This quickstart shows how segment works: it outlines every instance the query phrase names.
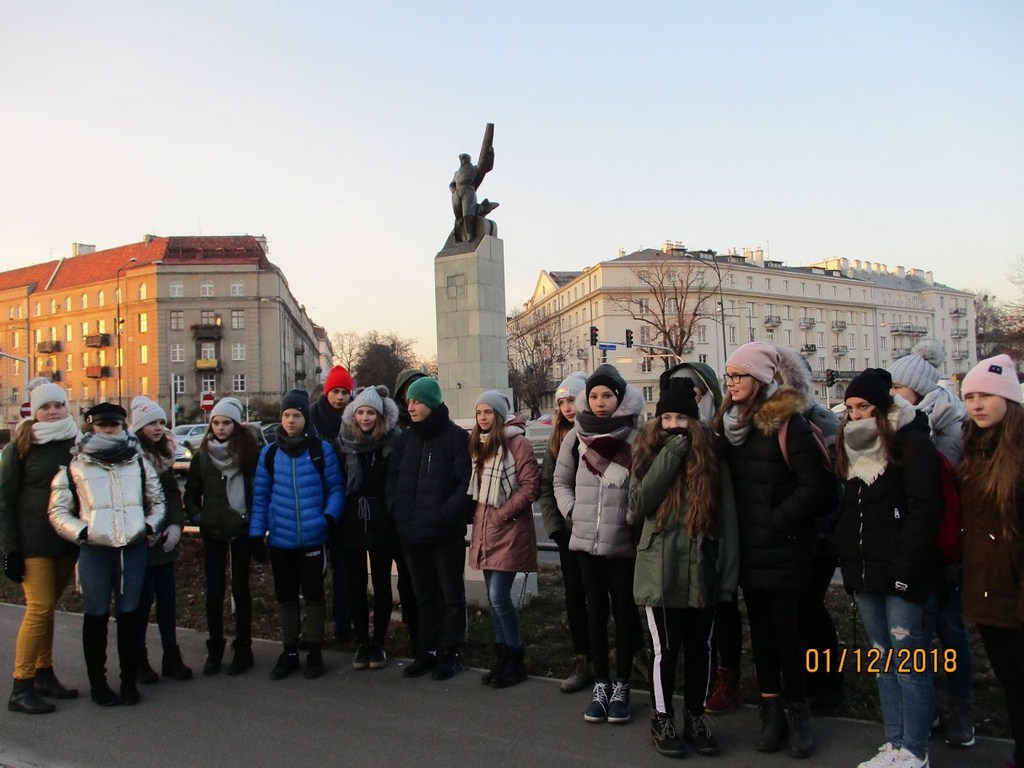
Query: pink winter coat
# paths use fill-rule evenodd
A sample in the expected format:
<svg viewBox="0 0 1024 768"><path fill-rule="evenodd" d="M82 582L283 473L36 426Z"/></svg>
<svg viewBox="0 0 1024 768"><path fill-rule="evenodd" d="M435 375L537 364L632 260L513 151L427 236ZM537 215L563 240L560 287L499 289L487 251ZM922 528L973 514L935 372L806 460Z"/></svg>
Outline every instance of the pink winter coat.
<svg viewBox="0 0 1024 768"><path fill-rule="evenodd" d="M504 504L496 508L478 501L474 514L469 552L469 565L474 569L510 572L533 572L538 570L537 545L531 503L539 498L539 470L532 447L520 427L509 425L505 428L517 432L508 442L508 449L515 460L516 472L519 487Z"/></svg>

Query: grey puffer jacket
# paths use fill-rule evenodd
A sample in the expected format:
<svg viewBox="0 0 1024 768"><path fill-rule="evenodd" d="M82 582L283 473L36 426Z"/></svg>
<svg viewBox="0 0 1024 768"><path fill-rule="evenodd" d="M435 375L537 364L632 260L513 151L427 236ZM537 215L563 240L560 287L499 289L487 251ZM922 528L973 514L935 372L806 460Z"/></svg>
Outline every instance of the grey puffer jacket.
<svg viewBox="0 0 1024 768"><path fill-rule="evenodd" d="M914 407L928 416L932 439L938 449L954 467L958 466L963 457L963 428L968 416L965 404L941 387L937 387L928 393Z"/></svg>
<svg viewBox="0 0 1024 768"><path fill-rule="evenodd" d="M58 534L69 541L77 542L83 530L88 526L87 541L90 545L119 548L145 540L147 524L154 532L162 529L165 516L165 502L160 480L155 469L148 460L133 456L114 464L107 464L86 453L80 453L73 458L68 467L57 472L52 482L49 509L49 520ZM73 491L69 480L69 472L75 486Z"/></svg>
<svg viewBox="0 0 1024 768"><path fill-rule="evenodd" d="M577 461L572 452L577 450L578 432L581 426L577 417L576 425L566 435L561 445L553 474L553 484L555 499L561 514L572 521L569 549L600 556L635 558L638 528L626 522L629 498L629 472L627 467L622 481L610 481L607 475L600 477L591 472L584 461ZM643 394L635 387L627 384L622 402L613 417L633 417L633 427L627 439L630 446L635 438L638 418L644 407ZM577 414L589 410L585 389L576 399Z"/></svg>

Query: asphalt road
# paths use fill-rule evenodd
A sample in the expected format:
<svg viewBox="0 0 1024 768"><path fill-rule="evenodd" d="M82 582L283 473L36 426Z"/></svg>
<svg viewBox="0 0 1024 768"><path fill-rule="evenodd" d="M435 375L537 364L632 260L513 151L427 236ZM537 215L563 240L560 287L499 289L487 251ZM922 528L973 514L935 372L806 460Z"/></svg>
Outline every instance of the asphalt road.
<svg viewBox="0 0 1024 768"><path fill-rule="evenodd" d="M82 688L83 698L59 703L56 714L35 716L0 712L0 767L155 768L223 768L263 766L485 766L489 768L585 765L590 766L665 766L665 759L654 751L648 734L646 694L634 693L632 723L622 726L586 724L581 715L589 700L588 694L561 695L555 681L537 678L501 692L480 685L478 672L467 671L446 682L402 679L400 661L379 672L350 670L351 656L333 651L326 652L327 675L311 682L297 675L279 682L267 678L279 649L269 642L255 642L256 669L237 678L220 675L142 687L143 702L133 707L99 708L89 700L80 640L81 616L58 613L55 637L55 667L64 683ZM757 726L754 708L716 718L714 728L724 753L705 765L726 768L753 766L851 767L870 756L883 737L880 724L817 718L813 724L820 748L813 757L795 764L786 754L760 755L752 747ZM971 751L954 751L933 739L932 764L936 768L1004 765L1010 753L1009 742L984 739ZM0 668L12 669L14 640L23 611L20 607L0 603ZM179 639L186 661L198 671L204 655L202 635L181 629ZM150 655L159 660L156 626L150 625ZM112 624L108 669L117 670ZM686 759L704 764L705 758L690 755Z"/></svg>

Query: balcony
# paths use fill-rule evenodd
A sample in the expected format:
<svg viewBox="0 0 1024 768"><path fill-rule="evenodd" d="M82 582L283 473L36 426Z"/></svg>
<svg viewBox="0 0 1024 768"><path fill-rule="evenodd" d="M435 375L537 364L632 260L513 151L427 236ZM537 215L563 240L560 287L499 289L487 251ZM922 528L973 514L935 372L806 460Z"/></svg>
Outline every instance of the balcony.
<svg viewBox="0 0 1024 768"><path fill-rule="evenodd" d="M891 355L893 359L897 359L908 355L912 353L912 348L908 347L894 347L892 350Z"/></svg>
<svg viewBox="0 0 1024 768"><path fill-rule="evenodd" d="M296 344L294 348L294 353L296 357L304 355L305 351L304 345L300 344Z"/></svg>
<svg viewBox="0 0 1024 768"><path fill-rule="evenodd" d="M965 350L956 350L951 353L951 359L959 361L968 359L969 355L969 352Z"/></svg>
<svg viewBox="0 0 1024 768"><path fill-rule="evenodd" d="M817 351L817 346L814 344L803 344L800 349L801 354L810 355L814 355Z"/></svg>
<svg viewBox="0 0 1024 768"><path fill-rule="evenodd" d="M111 367L104 365L98 365L96 366L88 366L86 369L86 377L92 379L107 378L111 376Z"/></svg>
<svg viewBox="0 0 1024 768"><path fill-rule="evenodd" d="M782 321L780 316L776 315L766 315L764 318L764 326L771 328L776 328L780 326Z"/></svg>
<svg viewBox="0 0 1024 768"><path fill-rule="evenodd" d="M914 326L910 323L889 323L888 326L890 333L894 335L909 335L914 333Z"/></svg>
<svg viewBox="0 0 1024 768"><path fill-rule="evenodd" d="M85 336L85 347L98 348L109 347L111 344L111 335L107 333L98 333L96 334Z"/></svg>
<svg viewBox="0 0 1024 768"><path fill-rule="evenodd" d="M62 348L62 343L58 340L53 340L49 341L42 341L37 344L37 352L41 354L50 354L60 352Z"/></svg>
<svg viewBox="0 0 1024 768"><path fill-rule="evenodd" d="M967 317L967 311L966 307L953 307L950 311L950 316L956 318Z"/></svg>
<svg viewBox="0 0 1024 768"><path fill-rule="evenodd" d="M805 330L812 329L816 324L816 319L812 317L800 317L799 320L799 325L800 329Z"/></svg>
<svg viewBox="0 0 1024 768"><path fill-rule="evenodd" d="M837 345L832 347L832 353L834 357L846 356L849 352L848 346L842 345Z"/></svg>
<svg viewBox="0 0 1024 768"><path fill-rule="evenodd" d="M221 371L222 369L220 360L216 358L210 359L199 359L195 360L195 370L207 372L214 371Z"/></svg>
<svg viewBox="0 0 1024 768"><path fill-rule="evenodd" d="M295 373L295 378L300 381L305 379L307 376L307 372L304 370L297 370Z"/></svg>
<svg viewBox="0 0 1024 768"><path fill-rule="evenodd" d="M837 320L831 323L831 329L835 332L845 331L847 328L847 321Z"/></svg>
<svg viewBox="0 0 1024 768"><path fill-rule="evenodd" d="M955 339L965 338L968 334L968 328L952 328L950 332L951 337Z"/></svg>
<svg viewBox="0 0 1024 768"><path fill-rule="evenodd" d="M912 325L910 333L914 335L923 336L928 334L928 330L927 326L917 325Z"/></svg>
<svg viewBox="0 0 1024 768"><path fill-rule="evenodd" d="M52 381L57 382L62 380L62 372L58 370L52 370L44 369L36 372L36 377L41 377L46 378Z"/></svg>
<svg viewBox="0 0 1024 768"><path fill-rule="evenodd" d="M191 326L191 329L194 339L209 339L218 340L222 338L223 332L222 326L218 324L196 324Z"/></svg>

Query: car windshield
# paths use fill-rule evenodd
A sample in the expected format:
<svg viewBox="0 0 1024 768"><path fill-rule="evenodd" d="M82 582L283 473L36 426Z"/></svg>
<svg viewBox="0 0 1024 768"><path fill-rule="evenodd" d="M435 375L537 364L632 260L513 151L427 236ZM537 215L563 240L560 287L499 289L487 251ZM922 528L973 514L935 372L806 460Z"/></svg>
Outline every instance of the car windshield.
<svg viewBox="0 0 1024 768"><path fill-rule="evenodd" d="M198 426L204 426L202 425L181 425L174 428L173 433L176 436L182 436L187 435L191 432Z"/></svg>

